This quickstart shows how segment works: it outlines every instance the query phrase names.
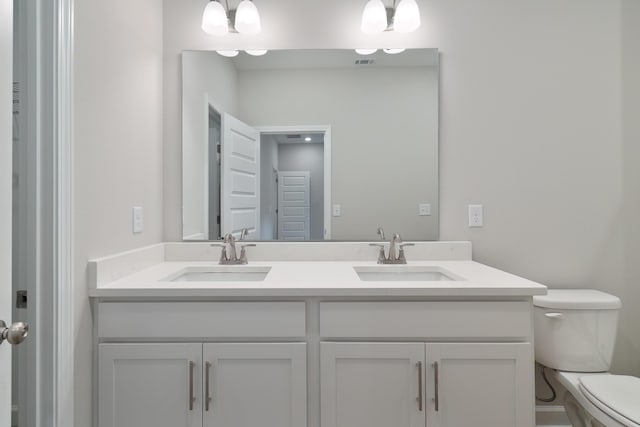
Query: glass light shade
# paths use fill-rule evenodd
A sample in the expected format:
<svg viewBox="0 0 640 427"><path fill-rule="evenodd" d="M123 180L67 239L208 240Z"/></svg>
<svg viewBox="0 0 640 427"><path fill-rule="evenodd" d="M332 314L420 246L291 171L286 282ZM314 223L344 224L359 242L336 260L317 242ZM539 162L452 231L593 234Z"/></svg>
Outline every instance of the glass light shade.
<svg viewBox="0 0 640 427"><path fill-rule="evenodd" d="M394 16L393 29L398 32L405 33L415 31L421 24L419 8L415 0L401 0L396 9Z"/></svg>
<svg viewBox="0 0 640 427"><path fill-rule="evenodd" d="M362 14L361 29L363 33L379 33L384 31L388 25L385 7L382 0L369 0L365 6Z"/></svg>
<svg viewBox="0 0 640 427"><path fill-rule="evenodd" d="M239 50L217 50L216 52L221 55L225 57L234 57L238 55L239 54Z"/></svg>
<svg viewBox="0 0 640 427"><path fill-rule="evenodd" d="M371 48L358 48L354 50L357 51L355 52L361 55L369 55L374 53L379 49Z"/></svg>
<svg viewBox="0 0 640 427"><path fill-rule="evenodd" d="M261 23L259 14L257 9L253 2L249 0L243 0L238 6L235 18L235 28L238 32L238 33L251 35L260 33L261 29Z"/></svg>
<svg viewBox="0 0 640 427"><path fill-rule="evenodd" d="M383 49L383 51L388 54L398 54L405 51L407 49L401 48L387 48Z"/></svg>
<svg viewBox="0 0 640 427"><path fill-rule="evenodd" d="M245 51L248 54L254 56L260 56L264 55L269 51L265 49L249 49Z"/></svg>
<svg viewBox="0 0 640 427"><path fill-rule="evenodd" d="M221 36L228 33L228 20L226 12L222 4L216 1L210 1L206 6L203 13L202 22L202 28L205 33L216 36Z"/></svg>

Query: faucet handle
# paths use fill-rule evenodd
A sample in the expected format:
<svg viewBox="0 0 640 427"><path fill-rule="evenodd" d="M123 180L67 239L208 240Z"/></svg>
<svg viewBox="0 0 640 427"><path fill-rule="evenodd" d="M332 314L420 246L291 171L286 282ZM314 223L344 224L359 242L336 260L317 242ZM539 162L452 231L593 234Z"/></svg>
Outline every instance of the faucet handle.
<svg viewBox="0 0 640 427"><path fill-rule="evenodd" d="M382 227L379 227L377 230L377 234L379 235L381 240L385 240L385 236L384 231Z"/></svg>
<svg viewBox="0 0 640 427"><path fill-rule="evenodd" d="M398 260L401 264L405 264L407 263L404 251L404 247L407 246L415 246L415 244L413 243L401 243L403 244L399 244L399 249Z"/></svg>
<svg viewBox="0 0 640 427"><path fill-rule="evenodd" d="M222 248L219 260L220 265L221 264L229 258L227 258L226 249L226 244L213 243L215 244L210 244L211 247L220 247Z"/></svg>
<svg viewBox="0 0 640 427"><path fill-rule="evenodd" d="M249 233L247 228L243 228L240 233L240 235L238 240L244 240L245 238L248 234Z"/></svg>
<svg viewBox="0 0 640 427"><path fill-rule="evenodd" d="M379 247L379 251L377 263L381 264L386 260L385 251L385 246L384 244L374 243L369 243L369 246L378 247Z"/></svg>
<svg viewBox="0 0 640 427"><path fill-rule="evenodd" d="M248 260L246 254L246 247L254 247L257 245L255 244L244 244L246 245L241 245L240 262L242 264L247 264L248 262Z"/></svg>

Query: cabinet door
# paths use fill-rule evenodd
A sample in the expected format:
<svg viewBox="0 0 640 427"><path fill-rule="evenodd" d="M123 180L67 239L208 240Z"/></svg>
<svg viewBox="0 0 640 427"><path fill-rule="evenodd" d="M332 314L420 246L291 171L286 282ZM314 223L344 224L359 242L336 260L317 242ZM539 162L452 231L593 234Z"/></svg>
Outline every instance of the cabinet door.
<svg viewBox="0 0 640 427"><path fill-rule="evenodd" d="M205 364L203 393L205 397L204 416L204 426L213 427L253 427L257 426L290 427L307 427L306 343L288 343L224 344L205 344L203 350L203 359Z"/></svg>
<svg viewBox="0 0 640 427"><path fill-rule="evenodd" d="M462 344L453 343L449 344L426 344L427 370L426 386L427 390L427 427L473 427L480 426L503 427L534 427L533 365L531 345L527 343L517 344L498 343L492 344L477 343Z"/></svg>
<svg viewBox="0 0 640 427"><path fill-rule="evenodd" d="M98 427L200 427L202 422L202 408L200 399L202 371L201 366L202 344L100 344L98 352Z"/></svg>
<svg viewBox="0 0 640 427"><path fill-rule="evenodd" d="M425 417L423 410L424 398L421 388L423 376L424 343L321 343L321 427L424 427Z"/></svg>

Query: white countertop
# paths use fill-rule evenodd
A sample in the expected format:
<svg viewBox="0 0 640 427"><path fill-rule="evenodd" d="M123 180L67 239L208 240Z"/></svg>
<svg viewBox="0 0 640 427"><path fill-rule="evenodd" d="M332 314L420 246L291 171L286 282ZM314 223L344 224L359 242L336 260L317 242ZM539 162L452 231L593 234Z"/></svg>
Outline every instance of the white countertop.
<svg viewBox="0 0 640 427"><path fill-rule="evenodd" d="M264 281L250 281L180 282L163 280L189 267L218 267L218 263L209 261L169 261L159 262L112 281L98 284L89 294L95 298L182 298L285 297L450 297L455 298L508 297L521 297L546 294L546 286L470 260L457 260L409 261L407 266L427 266L445 270L465 280L445 281L362 281L352 267L371 267L386 268L373 261L356 261L272 261L250 262L249 267L271 267ZM241 268L245 266L230 266Z"/></svg>

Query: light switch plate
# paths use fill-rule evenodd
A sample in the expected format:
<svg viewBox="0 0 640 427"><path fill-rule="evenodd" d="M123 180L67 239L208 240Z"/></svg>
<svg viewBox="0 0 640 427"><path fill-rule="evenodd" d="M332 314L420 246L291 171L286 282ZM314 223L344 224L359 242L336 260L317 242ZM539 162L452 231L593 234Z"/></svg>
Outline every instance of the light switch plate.
<svg viewBox="0 0 640 427"><path fill-rule="evenodd" d="M141 207L133 207L132 210L132 229L133 233L141 233L143 230L143 208Z"/></svg>
<svg viewBox="0 0 640 427"><path fill-rule="evenodd" d="M337 204L334 204L332 209L332 213L334 217L340 217L341 215L341 205Z"/></svg>
<svg viewBox="0 0 640 427"><path fill-rule="evenodd" d="M431 205L427 203L422 203L418 205L418 212L419 216L430 216L431 214Z"/></svg>
<svg viewBox="0 0 640 427"><path fill-rule="evenodd" d="M469 223L469 227L483 227L483 205L469 205L468 208Z"/></svg>

